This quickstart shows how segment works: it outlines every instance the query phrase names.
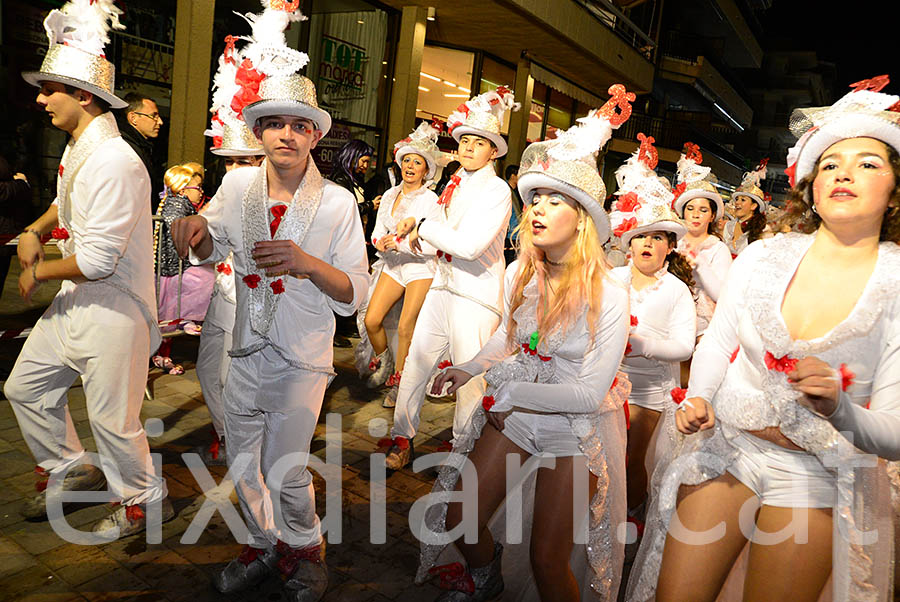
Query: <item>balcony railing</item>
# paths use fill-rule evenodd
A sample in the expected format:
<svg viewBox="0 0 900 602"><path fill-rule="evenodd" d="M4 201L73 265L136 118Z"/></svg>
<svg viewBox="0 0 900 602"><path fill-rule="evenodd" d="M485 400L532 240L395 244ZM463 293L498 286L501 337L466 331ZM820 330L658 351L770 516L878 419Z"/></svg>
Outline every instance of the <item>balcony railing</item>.
<svg viewBox="0 0 900 602"><path fill-rule="evenodd" d="M638 52L651 62L655 62L656 50L656 44L653 39L638 26L626 17L617 6L608 0L575 0L601 23L610 29L619 37L634 48Z"/></svg>

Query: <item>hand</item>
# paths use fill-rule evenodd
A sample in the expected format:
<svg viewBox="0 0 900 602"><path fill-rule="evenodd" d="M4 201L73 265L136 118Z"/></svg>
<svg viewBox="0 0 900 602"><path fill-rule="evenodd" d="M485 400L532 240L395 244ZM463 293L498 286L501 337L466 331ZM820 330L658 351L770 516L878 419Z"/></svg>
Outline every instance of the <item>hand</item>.
<svg viewBox="0 0 900 602"><path fill-rule="evenodd" d="M30 303L33 295L40 285L41 283L34 279L32 270L30 267L26 269L23 269L20 275L18 285L20 294L26 303Z"/></svg>
<svg viewBox="0 0 900 602"><path fill-rule="evenodd" d="M816 357L807 357L800 360L796 365L794 370L787 375L792 388L804 394L796 401L801 405L822 416L830 416L837 409L841 388L841 378L831 366Z"/></svg>
<svg viewBox="0 0 900 602"><path fill-rule="evenodd" d="M416 221L415 217L409 217L402 220L397 224L396 231L396 235L398 239L402 239L413 230L416 225Z"/></svg>
<svg viewBox="0 0 900 602"><path fill-rule="evenodd" d="M170 229L172 239L178 253L181 258L187 258L189 250L197 247L205 241L209 236L208 224L207 219L199 215L194 215L187 217L177 219L173 221Z"/></svg>
<svg viewBox="0 0 900 602"><path fill-rule="evenodd" d="M22 173L18 172L14 174L13 178L16 179L21 180L27 183L28 183L27 177Z"/></svg>
<svg viewBox="0 0 900 602"><path fill-rule="evenodd" d="M455 393L458 389L470 380L473 376L466 372L456 368L451 367L443 371L435 377L431 391L431 395L440 396L445 385L449 382L451 384L447 391L447 394Z"/></svg>
<svg viewBox="0 0 900 602"><path fill-rule="evenodd" d="M299 277L307 277L312 267L312 257L291 240L276 240L274 241L263 241L257 242L253 250L252 255L258 269L266 268L266 275L271 277L287 274Z"/></svg>
<svg viewBox="0 0 900 602"><path fill-rule="evenodd" d="M21 233L17 248L17 253L20 264L23 271L30 271L31 265L44 259L43 246L41 240L35 233L25 231Z"/></svg>
<svg viewBox="0 0 900 602"><path fill-rule="evenodd" d="M383 237L376 240L373 244L378 252L386 252L386 241L388 237L394 238L394 235L387 234Z"/></svg>
<svg viewBox="0 0 900 602"><path fill-rule="evenodd" d="M371 200L374 208L376 211L379 209L382 198L382 195L378 195L378 196Z"/></svg>
<svg viewBox="0 0 900 602"><path fill-rule="evenodd" d="M705 399L698 397L694 397L683 401L675 413L676 426L681 433L690 434L700 431L712 428L715 424L715 416L713 408Z"/></svg>
<svg viewBox="0 0 900 602"><path fill-rule="evenodd" d="M503 431L505 424L505 418L509 416L512 412L512 410L508 410L503 412L487 412L487 422L493 426L497 430L501 432Z"/></svg>
<svg viewBox="0 0 900 602"><path fill-rule="evenodd" d="M422 250L420 240L418 233L418 225L408 234L408 244L410 248L413 253L421 253Z"/></svg>
<svg viewBox="0 0 900 602"><path fill-rule="evenodd" d="M397 251L398 247L397 243L396 236L392 234L388 234L379 241L383 243L384 249L386 251Z"/></svg>

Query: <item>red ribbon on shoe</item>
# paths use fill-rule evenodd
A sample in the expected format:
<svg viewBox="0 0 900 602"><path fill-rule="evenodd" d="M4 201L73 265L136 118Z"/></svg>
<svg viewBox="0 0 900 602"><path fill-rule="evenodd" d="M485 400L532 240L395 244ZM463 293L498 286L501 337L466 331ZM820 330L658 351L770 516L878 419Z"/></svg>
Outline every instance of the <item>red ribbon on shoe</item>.
<svg viewBox="0 0 900 602"><path fill-rule="evenodd" d="M409 441L406 437L398 436L392 439L390 438L383 438L378 441L377 446L380 447L390 447L394 445L401 449L407 449L409 446Z"/></svg>
<svg viewBox="0 0 900 602"><path fill-rule="evenodd" d="M282 556L277 565L278 570L286 578L291 576L295 571L300 561L305 561L312 562L317 564L321 562L321 556L320 545L303 548L292 548L280 539L276 545L277 552Z"/></svg>
<svg viewBox="0 0 900 602"><path fill-rule="evenodd" d="M438 586L442 589L460 591L472 595L475 590L474 583L470 574L460 562L455 562L430 568L429 574L438 576L440 580Z"/></svg>
<svg viewBox="0 0 900 602"><path fill-rule="evenodd" d="M263 551L263 549L255 548L246 543L241 553L238 557L238 561L242 563L245 566L247 566L257 559L257 558Z"/></svg>

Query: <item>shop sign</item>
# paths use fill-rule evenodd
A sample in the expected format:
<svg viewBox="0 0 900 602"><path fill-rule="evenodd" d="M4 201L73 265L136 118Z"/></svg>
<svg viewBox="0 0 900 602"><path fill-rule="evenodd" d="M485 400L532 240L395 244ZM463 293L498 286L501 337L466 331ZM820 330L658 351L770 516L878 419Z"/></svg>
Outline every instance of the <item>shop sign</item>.
<svg viewBox="0 0 900 602"><path fill-rule="evenodd" d="M327 135L319 141L315 149L311 151L316 165L322 174L328 175L332 172L340 149L351 139L351 132L349 127L339 124L333 124Z"/></svg>
<svg viewBox="0 0 900 602"><path fill-rule="evenodd" d="M365 84L365 71L369 58L364 48L355 44L327 35L323 35L321 59L319 66L319 93L326 97L330 101L364 99L366 95Z"/></svg>

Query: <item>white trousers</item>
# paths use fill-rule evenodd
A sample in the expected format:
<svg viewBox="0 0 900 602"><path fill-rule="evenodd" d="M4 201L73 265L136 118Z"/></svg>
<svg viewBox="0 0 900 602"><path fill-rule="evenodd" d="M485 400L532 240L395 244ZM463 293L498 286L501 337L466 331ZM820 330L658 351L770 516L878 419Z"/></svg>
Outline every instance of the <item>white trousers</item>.
<svg viewBox="0 0 900 602"><path fill-rule="evenodd" d="M140 421L140 412L148 373L150 333L146 320L135 301L109 287L99 286L63 287L28 337L3 390L15 413L24 438L40 467L56 474L78 463L84 453L68 408L67 391L80 374L82 379L88 417L110 490L127 505L155 502L166 496L165 482L152 465L147 438ZM114 465L119 472L109 470Z"/></svg>
<svg viewBox="0 0 900 602"><path fill-rule="evenodd" d="M321 538L321 525L315 510L315 492L304 454L308 453L328 382L328 375L296 368L288 364L270 346L248 356L233 358L224 389L225 430L229 468L244 454L249 454L249 466L240 474L233 474L240 504L250 533L249 544L255 547L265 547L276 544L279 539L297 548L317 544Z"/></svg>
<svg viewBox="0 0 900 602"><path fill-rule="evenodd" d="M399 388L394 414L392 437L401 436L412 439L416 434L427 385L442 356L448 352L452 363L458 364L468 361L478 353L499 324L500 318L497 314L477 303L444 290L431 290L427 294L417 320ZM461 435L468 420L484 396L485 384L483 378L479 376L473 378L457 391L453 430L454 439Z"/></svg>
<svg viewBox="0 0 900 602"><path fill-rule="evenodd" d="M225 436L224 418L223 391L231 361L228 351L232 348L232 330L226 330L214 323L206 321L202 327L196 366L197 377L200 384L204 399L209 411L214 430L219 438Z"/></svg>

